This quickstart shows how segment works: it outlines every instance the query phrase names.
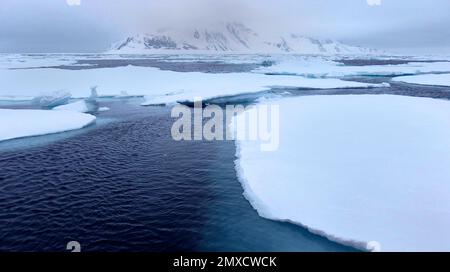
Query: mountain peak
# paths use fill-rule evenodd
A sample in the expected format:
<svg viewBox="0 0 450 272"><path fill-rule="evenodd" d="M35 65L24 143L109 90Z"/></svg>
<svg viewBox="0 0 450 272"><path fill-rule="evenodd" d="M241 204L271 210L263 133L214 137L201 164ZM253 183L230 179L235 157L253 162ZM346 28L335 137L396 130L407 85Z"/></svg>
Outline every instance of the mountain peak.
<svg viewBox="0 0 450 272"><path fill-rule="evenodd" d="M375 50L347 45L327 39L327 40L316 39L296 34L292 34L270 38L264 37L242 23L238 22L225 22L212 26L181 29L169 28L162 28L153 33L131 35L123 40L113 45L110 53L178 53L182 52L191 53L197 52L214 53L283 53L316 54L365 54L377 52Z"/></svg>

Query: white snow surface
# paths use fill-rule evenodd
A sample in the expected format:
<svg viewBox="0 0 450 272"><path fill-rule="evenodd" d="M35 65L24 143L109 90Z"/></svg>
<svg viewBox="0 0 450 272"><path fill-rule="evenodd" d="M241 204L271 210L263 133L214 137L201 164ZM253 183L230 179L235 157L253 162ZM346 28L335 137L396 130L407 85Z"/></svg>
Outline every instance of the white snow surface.
<svg viewBox="0 0 450 272"><path fill-rule="evenodd" d="M450 74L428 74L424 75L406 76L401 77L397 77L393 79L393 81L397 81L415 84L425 85L444 86L450 86Z"/></svg>
<svg viewBox="0 0 450 272"><path fill-rule="evenodd" d="M354 66L346 66L341 63L324 58L312 57L296 57L294 58L285 58L280 60L275 64L269 67L263 67L255 69L254 72L258 73L281 74L286 74L317 78L326 77L360 76L372 76L370 75L383 76L410 75L429 73L450 72L450 62L443 61L441 62L410 62L406 64L384 65Z"/></svg>
<svg viewBox="0 0 450 272"><path fill-rule="evenodd" d="M85 113L89 111L88 107L85 101L83 100L78 100L80 101L73 102L68 104L55 107L53 110L66 110L78 112Z"/></svg>
<svg viewBox="0 0 450 272"><path fill-rule="evenodd" d="M450 251L450 101L387 95L346 95L342 96L315 96L278 99L271 103L280 105L280 149L273 152L261 152L259 141L238 141L236 168L247 198L262 216L270 219L293 222L335 241L362 249L389 251Z"/></svg>
<svg viewBox="0 0 450 272"><path fill-rule="evenodd" d="M80 129L89 125L96 121L96 117L95 116L88 114L71 111L36 110L22 110L0 109L0 141L31 136L43 135Z"/></svg>
<svg viewBox="0 0 450 272"><path fill-rule="evenodd" d="M292 76L274 76L252 73L232 73L218 74L195 72L182 72L164 71L156 68L127 66L125 67L92 69L84 70L69 70L45 68L41 69L0 70L0 96L9 96L13 95L22 97L35 96L47 91L63 89L71 93L73 98L90 97L92 86L97 86L98 96L115 95L122 95L125 90L128 95L138 95L147 96L147 104L170 103L182 100L192 100L199 95L205 99L225 95L233 95L241 93L264 91L272 86L318 88L354 88L377 87L384 85L353 82L336 79L310 79Z"/></svg>

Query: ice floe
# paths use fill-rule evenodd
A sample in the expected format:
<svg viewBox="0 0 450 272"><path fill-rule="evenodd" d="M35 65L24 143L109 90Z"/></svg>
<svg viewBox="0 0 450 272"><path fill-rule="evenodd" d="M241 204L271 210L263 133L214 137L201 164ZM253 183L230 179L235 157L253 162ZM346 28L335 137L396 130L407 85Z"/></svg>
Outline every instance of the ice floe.
<svg viewBox="0 0 450 272"><path fill-rule="evenodd" d="M95 122L96 117L92 115L73 111L34 110L24 110L0 109L0 141L31 136L43 135L79 129L87 126Z"/></svg>
<svg viewBox="0 0 450 272"><path fill-rule="evenodd" d="M273 65L268 67L262 67L254 70L253 72L269 74L284 74L318 78L323 77L365 76L388 76L411 75L429 73L450 72L450 62L443 61L441 62L410 62L405 64L387 65L348 66L338 62L321 58L297 58L295 59L284 59Z"/></svg>
<svg viewBox="0 0 450 272"><path fill-rule="evenodd" d="M25 97L38 95L49 90L66 90L71 93L73 97L90 97L92 86L96 86L96 95L101 96L122 96L125 90L127 95L134 96L138 95L147 96L146 104L170 103L182 100L192 100L198 95L205 99L220 96L263 91L272 87L315 88L355 88L378 87L385 85L353 82L336 79L313 79L291 76L275 76L253 73L228 73L218 74L194 72L181 72L165 71L155 68L127 66L125 67L92 69L82 70L69 70L45 68L41 69L0 70L0 96L13 95Z"/></svg>
<svg viewBox="0 0 450 272"><path fill-rule="evenodd" d="M50 108L55 107L66 104L70 101L71 96L70 92L59 90L61 91L56 91L49 93L42 94L37 96L32 99L33 103L41 107L46 108Z"/></svg>
<svg viewBox="0 0 450 272"><path fill-rule="evenodd" d="M450 101L387 95L344 95L339 96L313 96L278 99L274 101L280 108L280 148L274 152L261 152L259 141L238 141L236 167L247 198L262 216L270 219L293 222L335 241L362 249L389 251L450 251Z"/></svg>
<svg viewBox="0 0 450 272"><path fill-rule="evenodd" d="M424 75L406 76L401 77L397 77L393 79L393 81L397 81L415 84L427 85L442 86L450 86L450 74L428 74Z"/></svg>

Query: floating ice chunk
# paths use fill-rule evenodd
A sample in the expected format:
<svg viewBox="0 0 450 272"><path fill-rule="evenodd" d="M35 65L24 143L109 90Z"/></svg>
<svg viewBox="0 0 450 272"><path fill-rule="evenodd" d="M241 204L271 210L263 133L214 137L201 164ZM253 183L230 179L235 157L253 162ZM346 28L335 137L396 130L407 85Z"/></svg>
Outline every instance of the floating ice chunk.
<svg viewBox="0 0 450 272"><path fill-rule="evenodd" d="M84 100L80 100L69 104L58 106L52 109L55 110L65 110L79 112L84 113L89 112L89 108L87 104Z"/></svg>
<svg viewBox="0 0 450 272"><path fill-rule="evenodd" d="M236 168L247 198L263 217L272 219L293 222L309 228L313 232L327 237L332 240L370 251L450 251L450 101L387 95L346 95L342 96L312 96L279 99L271 103L279 105L280 117L279 150L272 152L261 152L259 141L238 141Z"/></svg>
<svg viewBox="0 0 450 272"><path fill-rule="evenodd" d="M95 122L96 118L95 116L88 114L71 111L36 110L20 110L0 109L0 141L31 136L43 135L48 134L80 129L89 125Z"/></svg>
<svg viewBox="0 0 450 272"><path fill-rule="evenodd" d="M100 112L108 111L111 109L108 107L99 107L98 110Z"/></svg>
<svg viewBox="0 0 450 272"><path fill-rule="evenodd" d="M129 98L134 96L132 95L128 95L130 94L126 91L122 90L119 94L114 97L119 98Z"/></svg>
<svg viewBox="0 0 450 272"><path fill-rule="evenodd" d="M94 101L94 102L96 101L98 97L97 86L94 86L89 89L91 89L91 93L88 99L90 101Z"/></svg>
<svg viewBox="0 0 450 272"><path fill-rule="evenodd" d="M67 104L70 100L71 96L70 92L62 91L56 91L54 92L45 94L38 96L33 99L33 102L41 107L52 108L61 105Z"/></svg>
<svg viewBox="0 0 450 272"><path fill-rule="evenodd" d="M427 85L442 86L450 86L450 74L429 74L425 75L407 76L393 78L393 81L397 81L415 84Z"/></svg>

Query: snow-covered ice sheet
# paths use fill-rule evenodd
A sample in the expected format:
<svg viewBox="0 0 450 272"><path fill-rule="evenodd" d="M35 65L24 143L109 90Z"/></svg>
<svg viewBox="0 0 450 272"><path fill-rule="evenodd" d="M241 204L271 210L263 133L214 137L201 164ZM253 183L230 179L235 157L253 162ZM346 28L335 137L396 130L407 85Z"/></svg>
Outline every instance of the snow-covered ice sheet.
<svg viewBox="0 0 450 272"><path fill-rule="evenodd" d="M280 149L273 152L262 152L258 141L238 141L236 168L247 198L263 217L297 223L332 240L364 249L380 249L384 251L450 251L450 101L387 95L345 95L339 96L314 96L279 99L271 102L280 106Z"/></svg>
<svg viewBox="0 0 450 272"><path fill-rule="evenodd" d="M79 129L87 126L95 122L96 118L95 116L88 114L71 111L36 110L22 110L0 109L0 141L31 136L43 135Z"/></svg>
<svg viewBox="0 0 450 272"><path fill-rule="evenodd" d="M287 58L279 60L276 64L268 67L263 67L253 70L257 73L280 74L287 74L318 78L319 77L333 77L356 76L385 76L408 75L427 73L450 72L450 62L410 62L406 64L390 65L351 66L346 66L338 62L327 59L316 57L298 57L296 58Z"/></svg>
<svg viewBox="0 0 450 272"><path fill-rule="evenodd" d="M73 102L68 104L55 107L53 110L66 110L78 112L85 113L89 111L89 109L85 101L83 100L78 100L80 101Z"/></svg>
<svg viewBox="0 0 450 272"><path fill-rule="evenodd" d="M450 86L450 74L428 74L424 75L406 76L401 77L397 77L392 80L394 81L404 82L408 83L425 85L444 86Z"/></svg>
<svg viewBox="0 0 450 272"><path fill-rule="evenodd" d="M233 73L217 74L194 72L181 72L165 71L155 68L127 66L125 67L92 69L84 70L68 70L47 68L43 69L8 70L0 70L0 96L8 95L25 96L34 96L54 90L64 90L70 92L73 97L89 97L91 93L91 87L97 86L97 92L99 96L112 95L120 95L125 92L129 95L142 95L147 96L147 104L175 102L179 100L192 100L199 95L205 99L225 95L232 95L242 93L263 91L268 89L272 86L318 88L354 88L377 87L383 85L353 82L336 79L310 79L292 76L274 76L252 73Z"/></svg>

